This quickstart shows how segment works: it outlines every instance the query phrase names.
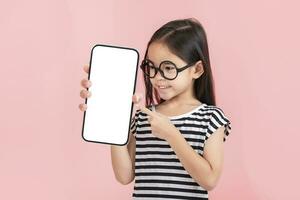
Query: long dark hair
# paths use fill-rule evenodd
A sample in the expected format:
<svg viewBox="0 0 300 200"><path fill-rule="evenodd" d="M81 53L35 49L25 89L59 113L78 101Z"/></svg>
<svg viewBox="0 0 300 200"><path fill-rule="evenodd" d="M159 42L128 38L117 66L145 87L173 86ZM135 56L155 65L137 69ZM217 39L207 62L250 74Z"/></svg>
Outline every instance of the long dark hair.
<svg viewBox="0 0 300 200"><path fill-rule="evenodd" d="M155 32L148 43L144 58L147 58L148 49L151 43L156 42L160 42L166 45L170 50L174 54L180 58L187 63L192 63L202 59L203 69L204 67L204 72L199 78L195 80L194 85L194 90L197 98L200 102L205 103L209 105L216 105L215 98L213 80L210 64L209 53L206 35L205 31L199 21L193 18L189 18L185 19L179 19L171 21L165 24ZM145 103L147 107L148 105L155 104L155 100L158 104L166 101L159 97L158 92L153 88L149 77L144 74L145 92Z"/></svg>

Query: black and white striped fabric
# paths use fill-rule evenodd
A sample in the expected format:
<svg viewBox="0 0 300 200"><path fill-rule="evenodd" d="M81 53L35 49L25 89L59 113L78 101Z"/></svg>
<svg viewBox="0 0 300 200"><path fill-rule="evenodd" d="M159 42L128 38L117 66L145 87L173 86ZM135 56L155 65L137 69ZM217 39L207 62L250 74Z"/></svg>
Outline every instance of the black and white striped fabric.
<svg viewBox="0 0 300 200"><path fill-rule="evenodd" d="M185 170L179 160L175 153L166 141L158 138L152 134L150 125L147 119L147 114L137 110L131 122L131 133L136 137L135 175L134 191L132 195L133 199L153 199L157 200L174 199L187 199L208 200L208 192L195 181ZM230 122L225 116L222 110L215 106L208 105L203 103L201 105L189 112L178 116L169 117L170 121L178 128L186 140L199 155L203 156L204 146L208 138L221 126L225 126L225 132L224 143L231 130ZM155 107L153 105L152 107L148 107L150 110L155 111Z"/></svg>

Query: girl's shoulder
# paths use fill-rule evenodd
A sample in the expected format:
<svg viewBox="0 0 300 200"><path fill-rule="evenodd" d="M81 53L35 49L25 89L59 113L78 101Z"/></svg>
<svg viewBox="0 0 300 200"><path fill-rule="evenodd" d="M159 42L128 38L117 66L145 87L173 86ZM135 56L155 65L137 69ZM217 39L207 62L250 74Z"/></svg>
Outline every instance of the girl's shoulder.
<svg viewBox="0 0 300 200"><path fill-rule="evenodd" d="M224 120L228 122L229 122L229 120L223 109L221 107L214 105L203 104L205 105L201 107L198 111L200 113L205 115L209 115L210 118L214 120Z"/></svg>
<svg viewBox="0 0 300 200"><path fill-rule="evenodd" d="M203 110L208 112L209 113L219 112L224 114L224 112L222 108L218 106L214 105L209 105L204 103L200 110Z"/></svg>
<svg viewBox="0 0 300 200"><path fill-rule="evenodd" d="M209 115L209 119L207 129L206 139L221 126L225 126L225 132L224 130L225 136L224 140L225 142L227 137L231 131L231 124L230 120L226 115L223 110L219 106L211 105L205 105L203 108L204 111L203 112L208 114Z"/></svg>

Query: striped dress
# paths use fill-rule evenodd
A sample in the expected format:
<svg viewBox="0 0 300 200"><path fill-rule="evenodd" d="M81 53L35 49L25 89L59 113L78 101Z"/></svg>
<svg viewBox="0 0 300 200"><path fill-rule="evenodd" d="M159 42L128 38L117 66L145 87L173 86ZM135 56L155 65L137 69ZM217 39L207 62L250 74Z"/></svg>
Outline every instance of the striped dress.
<svg viewBox="0 0 300 200"><path fill-rule="evenodd" d="M135 170L135 177L134 190L132 195L133 199L153 199L157 200L174 199L208 200L208 192L191 177L184 168L175 153L166 141L156 137L152 134L150 125L147 119L147 114L137 110L131 122L131 133L135 135L136 141ZM189 112L181 115L168 117L170 120L181 133L190 145L199 155L203 156L204 146L206 141L214 132L218 128L224 125L225 127L225 134L224 143L231 129L229 120L226 117L221 109L217 107L203 103L201 105ZM155 111L155 106L148 107L150 110Z"/></svg>

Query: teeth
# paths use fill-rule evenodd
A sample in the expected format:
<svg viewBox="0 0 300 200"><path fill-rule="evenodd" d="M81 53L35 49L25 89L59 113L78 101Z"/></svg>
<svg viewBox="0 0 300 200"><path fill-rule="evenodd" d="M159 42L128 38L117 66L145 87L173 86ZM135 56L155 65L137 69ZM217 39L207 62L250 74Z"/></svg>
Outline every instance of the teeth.
<svg viewBox="0 0 300 200"><path fill-rule="evenodd" d="M157 86L161 89L169 88L167 86Z"/></svg>

